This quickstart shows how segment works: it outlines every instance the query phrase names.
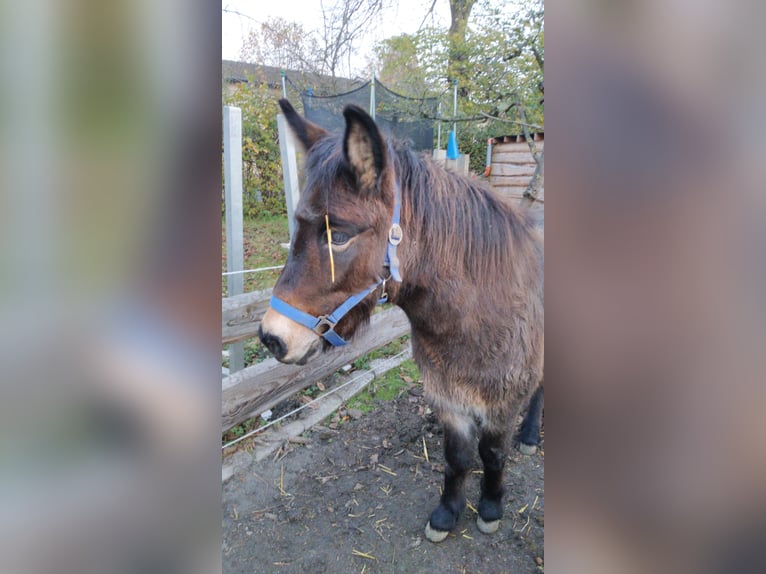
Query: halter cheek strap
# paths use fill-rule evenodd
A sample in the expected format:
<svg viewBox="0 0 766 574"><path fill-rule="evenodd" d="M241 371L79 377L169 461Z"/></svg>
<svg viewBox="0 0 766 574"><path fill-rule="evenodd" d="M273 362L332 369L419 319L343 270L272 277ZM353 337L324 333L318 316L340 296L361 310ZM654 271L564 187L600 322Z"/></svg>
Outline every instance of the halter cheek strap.
<svg viewBox="0 0 766 574"><path fill-rule="evenodd" d="M271 308L292 320L314 331L335 347L344 346L348 343L334 330L338 322L354 307L380 286L384 286L384 294L378 301L378 305L387 302L387 296L385 292L386 281L390 278L397 282L402 281L399 269L400 264L396 250L403 237L403 233L400 223L401 193L397 182L395 186L395 201L392 222L388 235L388 242L384 266L389 269L390 277L380 279L366 289L350 297L329 314L316 317L289 304L273 294L270 301Z"/></svg>
<svg viewBox="0 0 766 574"><path fill-rule="evenodd" d="M389 268L391 278L397 282L401 282L402 280L399 270L399 260L396 252L397 248L403 237L403 231L400 225L401 193L398 183L395 186L395 201L392 221L392 225L389 230L385 266Z"/></svg>

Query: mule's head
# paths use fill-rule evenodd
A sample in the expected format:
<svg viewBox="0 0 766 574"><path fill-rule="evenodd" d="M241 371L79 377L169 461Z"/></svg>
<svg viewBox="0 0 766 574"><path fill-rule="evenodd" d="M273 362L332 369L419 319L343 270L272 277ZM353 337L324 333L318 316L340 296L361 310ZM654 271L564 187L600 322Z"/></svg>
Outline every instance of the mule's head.
<svg viewBox="0 0 766 574"><path fill-rule="evenodd" d="M371 117L357 106L348 106L344 111L346 126L344 135L333 135L301 117L287 100L280 100L280 106L292 130L306 151L305 181L295 213L296 226L287 262L274 288L273 295L294 309L314 317L327 316L350 298L377 283L384 274L384 259L394 203L393 174L385 141ZM320 334L325 324L313 330L290 317L290 312L272 306L262 318L260 333L261 342L282 362L304 364L314 354L331 346ZM376 288L337 323L333 330L344 339L351 337L360 325L368 321L381 290ZM326 215L329 219L331 242L328 238Z"/></svg>

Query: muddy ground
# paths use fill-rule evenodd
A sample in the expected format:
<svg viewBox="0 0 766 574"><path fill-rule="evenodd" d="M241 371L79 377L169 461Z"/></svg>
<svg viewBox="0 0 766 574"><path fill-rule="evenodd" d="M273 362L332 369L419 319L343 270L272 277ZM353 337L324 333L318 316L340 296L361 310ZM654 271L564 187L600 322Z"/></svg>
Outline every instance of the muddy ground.
<svg viewBox="0 0 766 574"><path fill-rule="evenodd" d="M391 573L486 574L543 572L544 532L543 460L545 443L536 455L524 456L514 448L509 454L506 475L505 514L498 532L492 535L481 534L475 525L475 511L467 507L455 530L441 544L433 544L424 538L423 528L440 495L444 465L441 428L423 401L421 386L414 385L393 401L382 402L377 409L365 414L356 412L335 430L320 425L300 439L306 444L292 443L265 460L256 463L246 451L234 455L237 471L223 486L223 570L225 574L282 573ZM474 508L478 503L481 464L476 454L474 471L467 481L467 499Z"/></svg>

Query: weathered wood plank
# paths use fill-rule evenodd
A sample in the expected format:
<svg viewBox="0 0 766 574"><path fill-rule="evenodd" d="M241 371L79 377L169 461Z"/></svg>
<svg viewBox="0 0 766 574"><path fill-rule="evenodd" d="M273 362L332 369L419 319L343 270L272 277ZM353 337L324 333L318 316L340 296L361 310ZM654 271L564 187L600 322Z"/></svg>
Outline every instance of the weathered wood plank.
<svg viewBox="0 0 766 574"><path fill-rule="evenodd" d="M527 165L528 164L535 165L534 159L528 149L526 151L520 152L513 151L511 152L495 152L493 151L491 159L493 165L497 163L506 163Z"/></svg>
<svg viewBox="0 0 766 574"><path fill-rule="evenodd" d="M271 358L236 373L223 380L222 407L222 430L226 430L256 413L265 411L299 391L313 384L323 377L331 374L344 365L373 350L380 347L409 332L410 328L409 322L404 312L396 307L373 315L369 327L347 346L337 348L315 359L304 366L282 364Z"/></svg>
<svg viewBox="0 0 766 574"><path fill-rule="evenodd" d="M526 142L517 142L515 143L501 143L493 145L493 153L516 152L524 152L529 153L529 144ZM536 141L535 144L538 151L542 151L544 148L544 140L542 141Z"/></svg>
<svg viewBox="0 0 766 574"><path fill-rule="evenodd" d="M514 165L501 163L497 163L492 165L490 177L495 176L495 177L502 176L521 176L530 177L534 174L535 168L534 164L530 165Z"/></svg>
<svg viewBox="0 0 766 574"><path fill-rule="evenodd" d="M499 176L491 174L489 179L490 185L496 188L511 187L526 187L531 179L531 174L527 176Z"/></svg>
<svg viewBox="0 0 766 574"><path fill-rule="evenodd" d="M513 191L499 191L503 197L515 200L521 200L525 199L522 191L520 191L520 188L513 188Z"/></svg>
<svg viewBox="0 0 766 574"><path fill-rule="evenodd" d="M225 298L222 301L222 341L224 345L256 336L258 331L259 322L268 308L272 289L267 289Z"/></svg>
<svg viewBox="0 0 766 574"><path fill-rule="evenodd" d="M494 188L497 193L503 197L508 198L512 200L527 201L523 194L526 188L526 187L518 186L520 187L510 187ZM544 189L541 188L540 192L536 198L541 201L536 203L544 202Z"/></svg>

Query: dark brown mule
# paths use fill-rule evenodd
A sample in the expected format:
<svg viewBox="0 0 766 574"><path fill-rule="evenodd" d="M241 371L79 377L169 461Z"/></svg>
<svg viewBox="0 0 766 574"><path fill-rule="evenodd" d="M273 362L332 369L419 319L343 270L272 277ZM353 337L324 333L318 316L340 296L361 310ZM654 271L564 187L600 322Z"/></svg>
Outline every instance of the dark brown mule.
<svg viewBox="0 0 766 574"><path fill-rule="evenodd" d="M524 404L531 404L519 437L528 452L537 444L542 397L543 359L543 243L530 218L519 208L504 201L477 181L448 172L427 158L417 156L404 145L384 138L371 118L355 105L345 108L346 134L332 135L301 117L285 99L279 103L292 129L307 151L305 185L295 213L297 225L288 261L274 289L272 305L262 320L261 340L281 361L301 364L317 352L349 337L368 320L378 299L384 294L405 311L411 323L413 354L423 376L425 394L443 424L446 467L443 493L425 528L429 540L442 541L455 524L465 505L463 483L471 464L474 434L478 428L480 456L484 465L477 525L483 533L495 532L502 514L502 475L507 445L517 416ZM402 238L389 265L390 231L399 194ZM331 230L333 260L331 264L325 218L327 213ZM344 316L337 309L352 306Z"/></svg>

